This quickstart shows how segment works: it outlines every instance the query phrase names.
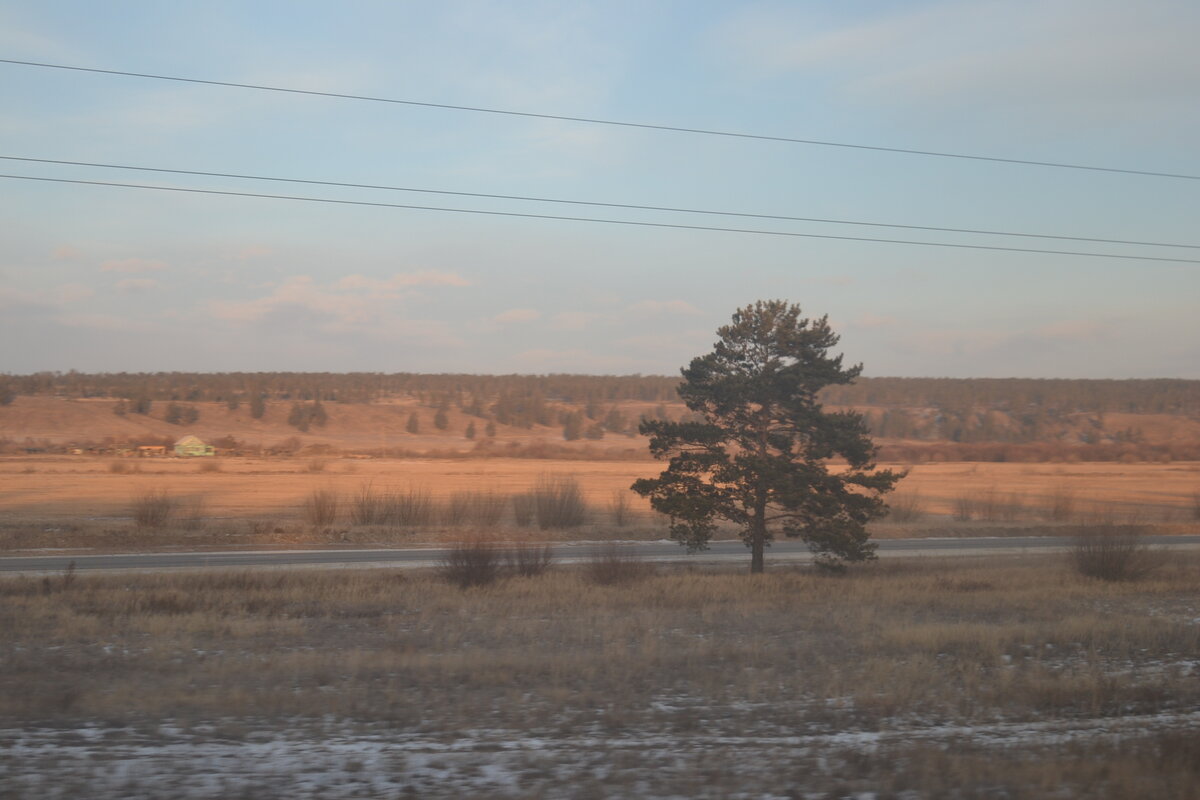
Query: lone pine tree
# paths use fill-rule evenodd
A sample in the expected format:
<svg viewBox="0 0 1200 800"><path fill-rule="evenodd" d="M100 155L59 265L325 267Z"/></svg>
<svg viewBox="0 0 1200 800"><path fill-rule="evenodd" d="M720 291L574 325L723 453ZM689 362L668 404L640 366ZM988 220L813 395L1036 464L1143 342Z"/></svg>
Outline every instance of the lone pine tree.
<svg viewBox="0 0 1200 800"><path fill-rule="evenodd" d="M761 301L736 311L730 324L720 328L713 352L693 359L682 371L684 381L677 390L691 413L689 421L644 420L638 429L650 438L651 453L670 464L659 477L636 480L632 490L650 499L652 508L671 517L671 536L692 551L705 549L719 519L740 525L744 541L751 550L751 573L764 570L764 550L777 530L806 541L820 568L842 570L845 563L873 559L875 548L864 525L887 512L882 496L893 489L904 473L875 469L874 447L861 414L824 411L816 395L825 386L850 383L861 373L861 364L843 369L841 357L827 353L839 340L825 318L802 319L800 306L778 301ZM832 459L843 459L845 467L830 471Z"/></svg>

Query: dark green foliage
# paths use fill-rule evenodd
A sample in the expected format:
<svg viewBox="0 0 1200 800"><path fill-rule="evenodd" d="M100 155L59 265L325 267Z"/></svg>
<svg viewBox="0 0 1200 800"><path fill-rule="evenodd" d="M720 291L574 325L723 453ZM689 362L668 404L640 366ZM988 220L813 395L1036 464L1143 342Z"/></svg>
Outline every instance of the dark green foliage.
<svg viewBox="0 0 1200 800"><path fill-rule="evenodd" d="M311 404L293 404L288 419L288 424L306 433L312 426L323 427L327 422L327 415L323 405L317 401Z"/></svg>
<svg viewBox="0 0 1200 800"><path fill-rule="evenodd" d="M264 396L260 392L255 392L251 397L250 406L250 413L252 418L256 419L260 419L265 415L266 407Z"/></svg>
<svg viewBox="0 0 1200 800"><path fill-rule="evenodd" d="M875 557L864 524L887 513L881 496L892 489L903 474L874 468L875 450L859 413L824 411L817 396L824 387L849 383L859 376L861 365L843 369L841 357L827 354L838 340L825 319L800 318L800 307L781 301L761 301L736 311L731 324L720 328L713 353L696 358L684 369L679 394L693 415L688 421L645 420L640 427L655 458L669 459L669 467L658 478L637 480L631 488L649 498L654 509L671 517L671 536L691 550L705 549L719 518L737 524L752 552L751 572L762 572L764 549L776 530L805 539L821 567L831 569ZM829 470L830 459L844 459L847 467L834 473Z"/></svg>
<svg viewBox="0 0 1200 800"><path fill-rule="evenodd" d="M446 407L444 405L438 407L435 413L433 421L434 427L440 430L446 430L449 426L449 420Z"/></svg>
<svg viewBox="0 0 1200 800"><path fill-rule="evenodd" d="M168 405L163 419L168 423L178 425L189 425L198 421L200 414L199 410L193 406L183 406L173 402Z"/></svg>
<svg viewBox="0 0 1200 800"><path fill-rule="evenodd" d="M12 403L16 396L16 392L12 386L6 382L4 383L0 383L0 405L8 405Z"/></svg>
<svg viewBox="0 0 1200 800"><path fill-rule="evenodd" d="M419 433L419 419L417 414L414 410L410 415L406 424L406 431L411 434L415 434Z"/></svg>
<svg viewBox="0 0 1200 800"><path fill-rule="evenodd" d="M475 439L476 435L477 435L476 428L474 421L470 421L467 426L464 434L466 439Z"/></svg>
<svg viewBox="0 0 1200 800"><path fill-rule="evenodd" d="M568 412L563 415L563 438L568 441L573 441L582 438L584 431L584 417L582 412Z"/></svg>
<svg viewBox="0 0 1200 800"><path fill-rule="evenodd" d="M494 422L489 420L485 427L485 435L490 438L494 438L496 435L496 427Z"/></svg>

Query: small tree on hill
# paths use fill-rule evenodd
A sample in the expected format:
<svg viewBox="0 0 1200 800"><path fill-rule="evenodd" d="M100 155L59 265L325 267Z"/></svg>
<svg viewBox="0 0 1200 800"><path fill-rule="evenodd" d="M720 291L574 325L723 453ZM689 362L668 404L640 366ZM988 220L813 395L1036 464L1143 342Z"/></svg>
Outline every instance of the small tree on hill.
<svg viewBox="0 0 1200 800"><path fill-rule="evenodd" d="M410 415L406 424L406 429L408 433L413 434L419 433L419 420L416 412L412 412Z"/></svg>
<svg viewBox="0 0 1200 800"><path fill-rule="evenodd" d="M253 419L260 419L264 416L266 409L265 399L262 393L256 392L252 394L250 402L250 414Z"/></svg>
<svg viewBox="0 0 1200 800"><path fill-rule="evenodd" d="M781 301L760 301L735 312L731 324L720 328L713 353L696 358L684 369L679 394L696 420L676 423L657 419L644 420L639 431L649 436L652 455L670 462L660 477L636 480L633 490L650 499L653 509L671 516L671 536L692 551L706 549L718 518L737 523L752 554L751 573L764 570L764 551L776 528L807 542L821 568L831 569L876 557L864 524L887 513L882 498L904 474L874 468L874 449L861 414L824 411L816 396L824 386L850 383L861 373L861 365L843 369L841 356L831 357L828 352L839 340L825 319L802 319L800 307ZM830 458L844 458L847 467L831 473Z"/></svg>

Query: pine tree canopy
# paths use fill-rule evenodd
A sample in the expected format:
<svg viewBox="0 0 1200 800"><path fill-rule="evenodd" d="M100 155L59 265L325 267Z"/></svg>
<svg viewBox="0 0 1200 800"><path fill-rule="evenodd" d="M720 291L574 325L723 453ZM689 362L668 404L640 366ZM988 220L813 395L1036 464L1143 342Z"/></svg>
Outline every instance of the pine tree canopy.
<svg viewBox="0 0 1200 800"><path fill-rule="evenodd" d="M802 319L800 306L779 300L759 301L734 313L731 324L719 328L714 350L683 369L679 394L697 421L673 422L657 419L644 420L639 430L650 438L651 454L670 463L659 477L635 481L633 490L650 499L652 508L671 517L671 536L692 551L705 549L719 519L737 524L752 555L751 572L763 571L763 550L777 530L807 542L821 568L842 569L845 563L875 558L865 523L887 513L883 497L904 474L874 467L875 449L862 416L853 412L825 412L816 397L825 386L850 383L861 373L861 365L843 368L842 357L828 354L839 340L825 318Z"/></svg>

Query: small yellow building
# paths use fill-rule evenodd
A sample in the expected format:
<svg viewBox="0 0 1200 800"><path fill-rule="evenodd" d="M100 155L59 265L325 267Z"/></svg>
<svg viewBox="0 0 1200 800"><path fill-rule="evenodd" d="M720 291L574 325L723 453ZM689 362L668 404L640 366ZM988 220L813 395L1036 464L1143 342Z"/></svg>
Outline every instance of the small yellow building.
<svg viewBox="0 0 1200 800"><path fill-rule="evenodd" d="M177 456L187 457L200 456L215 456L215 450L212 445L208 445L194 435L185 435L174 443L174 454Z"/></svg>

